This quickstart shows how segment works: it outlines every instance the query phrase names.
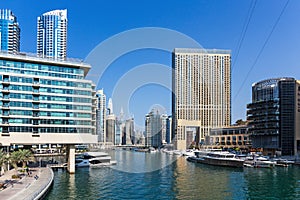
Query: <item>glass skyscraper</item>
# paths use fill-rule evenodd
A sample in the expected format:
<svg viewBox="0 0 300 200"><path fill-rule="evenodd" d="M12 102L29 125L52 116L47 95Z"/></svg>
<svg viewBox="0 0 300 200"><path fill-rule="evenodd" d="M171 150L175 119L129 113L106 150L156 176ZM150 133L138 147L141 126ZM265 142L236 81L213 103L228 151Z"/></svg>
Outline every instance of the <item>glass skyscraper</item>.
<svg viewBox="0 0 300 200"><path fill-rule="evenodd" d="M1 145L6 146L14 144L69 144L96 143L97 139L95 130L96 124L96 110L95 85L89 80L84 79L91 66L82 62L68 61L56 61L31 55L17 55L4 53L0 53L0 109L0 134Z"/></svg>
<svg viewBox="0 0 300 200"><path fill-rule="evenodd" d="M19 24L18 24L16 16L13 14L11 10L6 9L2 9L1 11L0 9L0 49L1 51L5 51L11 53L15 53L20 51L20 31Z"/></svg>
<svg viewBox="0 0 300 200"><path fill-rule="evenodd" d="M278 153L282 155L296 155L300 150L300 82L295 80L294 78L273 78L254 83L252 86L252 102L247 105L247 120L249 120L249 131L251 135L252 147L255 148L259 148L266 154L274 155Z"/></svg>
<svg viewBox="0 0 300 200"><path fill-rule="evenodd" d="M210 129L220 127L229 126L231 122L231 55L229 50L188 49L176 48L173 53L173 59L172 63L173 67L172 88L173 93L172 100L173 131L175 134L175 144L177 149L184 150L191 144L187 144L187 132L188 128L193 127L197 128L197 138L203 143L208 135L209 137Z"/></svg>
<svg viewBox="0 0 300 200"><path fill-rule="evenodd" d="M67 44L67 10L56 10L45 13L37 18L37 54L41 57L53 58L64 59L66 58Z"/></svg>

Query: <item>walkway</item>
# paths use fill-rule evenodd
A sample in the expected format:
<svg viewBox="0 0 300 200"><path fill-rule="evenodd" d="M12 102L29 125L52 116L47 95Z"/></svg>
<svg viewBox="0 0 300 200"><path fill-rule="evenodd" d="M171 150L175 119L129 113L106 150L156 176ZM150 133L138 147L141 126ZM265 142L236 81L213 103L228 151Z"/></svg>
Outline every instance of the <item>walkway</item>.
<svg viewBox="0 0 300 200"><path fill-rule="evenodd" d="M10 177L15 173L15 170L11 170L7 172L2 176L0 178L0 182L2 183L6 181L10 181L10 182L7 186L7 188L1 191L0 192L0 200L16 200L14 199L22 200L26 200L39 199L40 195L44 194L46 189L50 186L53 180L53 175L54 177L52 170L49 168L31 168L32 174L29 176L24 176L22 179L18 180L14 180Z"/></svg>

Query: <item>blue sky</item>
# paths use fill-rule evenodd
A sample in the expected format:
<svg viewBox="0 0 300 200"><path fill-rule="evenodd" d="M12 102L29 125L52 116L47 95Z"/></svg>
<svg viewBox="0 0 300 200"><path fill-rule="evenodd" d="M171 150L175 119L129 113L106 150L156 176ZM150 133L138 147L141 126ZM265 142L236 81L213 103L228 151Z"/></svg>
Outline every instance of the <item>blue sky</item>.
<svg viewBox="0 0 300 200"><path fill-rule="evenodd" d="M257 62L253 67L253 63L271 31L287 0L258 0L254 10L237 58L237 48L249 9L254 1L248 0L241 1L237 0L197 0L181 1L167 0L161 1L157 0L147 1L93 1L85 0L70 1L62 0L43 1L31 0L24 1L18 0L1 0L1 8L11 9L18 18L21 29L21 52L36 52L36 18L43 13L56 9L68 9L68 57L85 59L88 54L101 42L118 33L135 28L150 27L160 27L175 30L187 35L195 40L205 48L227 49L232 50L232 100L232 123L241 118L246 119L246 104L251 101L251 87L252 83L268 78L290 76L300 80L300 64L298 60L300 53L300 1L290 0L288 5ZM136 66L148 63L160 63L171 67L171 54L163 51L148 49L129 53L122 56L110 65L98 84L98 88L103 88L109 98L112 94L114 86L121 76ZM143 125L144 116L154 104L159 104L165 107L167 113L171 114L171 97L168 90L158 85L149 84L136 90L130 98L128 115L134 115L138 125ZM119 113L119 108L114 108L115 113ZM165 79L172 79L168 74Z"/></svg>

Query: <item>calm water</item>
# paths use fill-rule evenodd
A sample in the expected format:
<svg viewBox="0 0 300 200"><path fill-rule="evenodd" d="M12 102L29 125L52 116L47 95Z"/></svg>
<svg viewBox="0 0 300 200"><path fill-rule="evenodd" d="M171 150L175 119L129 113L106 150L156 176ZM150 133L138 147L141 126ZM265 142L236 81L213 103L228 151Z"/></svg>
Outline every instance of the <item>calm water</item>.
<svg viewBox="0 0 300 200"><path fill-rule="evenodd" d="M294 167L284 168L278 167L274 169L259 169L247 168L239 170L237 169L217 167L187 162L184 157L177 157L161 153L152 154L127 151L114 151L110 154L119 162L117 166L113 168L106 168L96 169L82 168L77 170L75 175L70 175L64 171L59 171L55 172L55 181L52 189L47 197L48 200L67 199L168 199L263 199L300 199L300 167ZM160 167L159 163L163 163L163 167Z"/></svg>

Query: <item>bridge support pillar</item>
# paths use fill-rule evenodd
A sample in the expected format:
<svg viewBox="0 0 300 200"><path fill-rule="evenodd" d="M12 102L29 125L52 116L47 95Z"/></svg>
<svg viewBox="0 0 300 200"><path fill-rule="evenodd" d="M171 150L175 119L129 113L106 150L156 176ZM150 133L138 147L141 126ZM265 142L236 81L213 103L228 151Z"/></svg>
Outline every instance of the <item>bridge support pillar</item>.
<svg viewBox="0 0 300 200"><path fill-rule="evenodd" d="M68 166L67 164L67 169L70 174L74 174L75 172L75 145L67 145L67 150L66 154L67 152L66 158L67 156L67 160Z"/></svg>

